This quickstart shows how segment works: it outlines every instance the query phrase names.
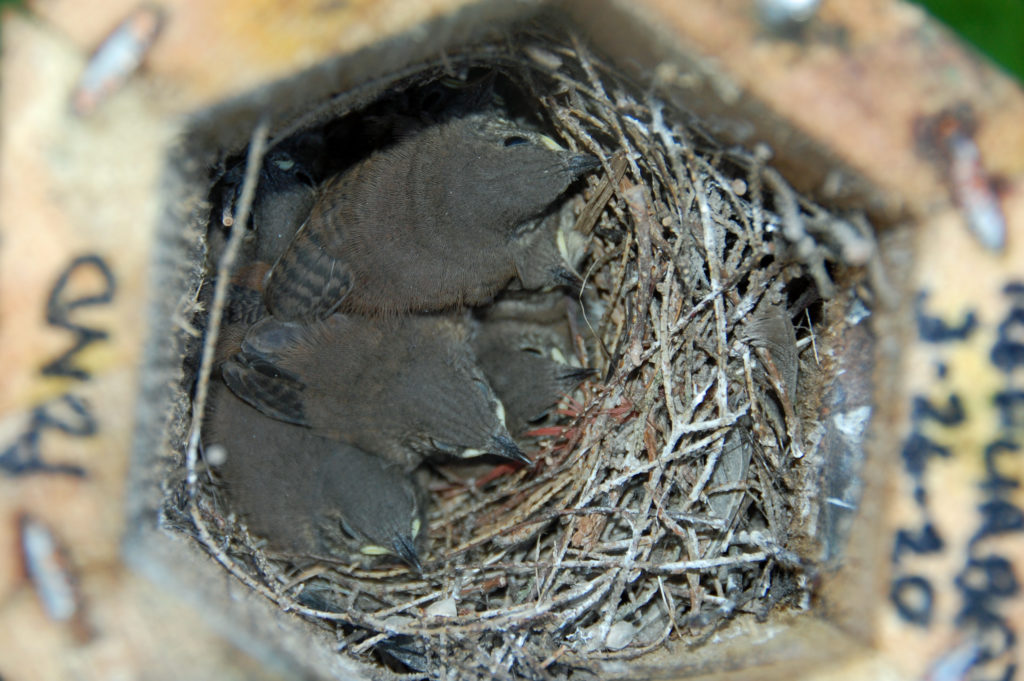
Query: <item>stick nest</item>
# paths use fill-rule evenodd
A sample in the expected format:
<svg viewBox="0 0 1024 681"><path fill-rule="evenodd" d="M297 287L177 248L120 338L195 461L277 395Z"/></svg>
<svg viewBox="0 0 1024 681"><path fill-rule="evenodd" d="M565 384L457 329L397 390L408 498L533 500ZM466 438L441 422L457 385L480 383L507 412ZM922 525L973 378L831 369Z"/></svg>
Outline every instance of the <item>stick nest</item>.
<svg viewBox="0 0 1024 681"><path fill-rule="evenodd" d="M337 633L341 654L422 678L588 678L599 675L603 660L637 658L673 639L695 646L736 616L766 617L773 608L806 609L818 544L811 522L817 502L812 472L800 457L810 446L825 372L813 349L823 300L837 295L837 273L878 260L870 229L861 218L838 216L796 194L766 162L766 154L720 147L691 117L626 81L571 37L530 31L510 35L504 42L465 47L378 85L384 95L485 68L510 81L533 103L545 126L567 146L599 156L604 166L575 199L576 230L589 237L587 256L580 270L588 282L580 307L585 323L576 329L579 359L602 374L563 404L530 453L537 465L465 483L433 475L429 529L431 541L422 578L406 568L300 563L265 553L230 511L194 454L182 458L183 480L170 488L165 521L194 536L235 575L265 597Z"/></svg>

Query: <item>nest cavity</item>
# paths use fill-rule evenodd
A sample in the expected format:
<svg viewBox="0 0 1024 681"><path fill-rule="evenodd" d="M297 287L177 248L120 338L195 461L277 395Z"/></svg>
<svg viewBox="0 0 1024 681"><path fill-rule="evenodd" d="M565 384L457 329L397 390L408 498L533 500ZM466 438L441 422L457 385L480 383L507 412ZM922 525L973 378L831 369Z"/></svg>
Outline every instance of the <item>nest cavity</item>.
<svg viewBox="0 0 1024 681"><path fill-rule="evenodd" d="M607 660L635 658L674 642L695 646L735 618L807 609L821 542L815 523L819 476L809 457L827 369L817 349L825 301L848 294L852 271L877 257L870 230L862 218L836 215L794 192L768 164L765 151L725 148L714 141L693 117L629 82L571 36L528 31L511 35L503 42L464 47L359 93L341 96L278 135L278 139L334 117L401 100L420 87L490 74L513 91L542 127L566 146L600 157L604 170L589 177L573 204L574 230L587 240L586 256L579 268L587 283L573 328L579 361L601 374L564 402L533 441L534 466L464 481L431 472L430 540L423 577L401 566L301 565L266 553L230 512L209 475L184 475L164 514L255 590L284 607L337 632L340 654L428 678L591 678Z"/></svg>

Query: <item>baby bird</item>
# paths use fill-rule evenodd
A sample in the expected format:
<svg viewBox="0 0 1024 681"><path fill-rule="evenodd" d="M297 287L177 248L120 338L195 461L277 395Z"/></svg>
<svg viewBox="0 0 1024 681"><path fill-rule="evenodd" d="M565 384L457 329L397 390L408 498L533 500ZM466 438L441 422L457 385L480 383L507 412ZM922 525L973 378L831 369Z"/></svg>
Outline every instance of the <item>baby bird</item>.
<svg viewBox="0 0 1024 681"><path fill-rule="evenodd" d="M495 115L475 114L425 128L376 153L326 184L308 219L267 277L266 300L270 311L281 320L322 320L338 310L366 315L435 310L486 303L516 276L516 265L535 244L531 236L539 226L538 218L578 176L600 164L596 158L561 149L548 137L519 127ZM557 273L545 285L562 284Z"/></svg>
<svg viewBox="0 0 1024 681"><path fill-rule="evenodd" d="M239 351L246 332L251 326L264 317L268 316L262 297L262 281L268 268L266 264L257 262L241 267L229 282L215 351L214 366L218 366ZM215 279L209 279L200 290L200 302L207 311L212 308Z"/></svg>
<svg viewBox="0 0 1024 681"><path fill-rule="evenodd" d="M313 178L298 162L283 150L266 159L252 208L253 226L256 238L255 259L274 263L284 251L308 217L315 203L317 194Z"/></svg>
<svg viewBox="0 0 1024 681"><path fill-rule="evenodd" d="M308 325L268 317L249 330L238 354L222 366L222 377L235 394L270 417L311 428L320 435L347 442L411 470L427 455L437 452L463 458L491 454L529 463L511 438L504 424L504 408L489 386L469 346L467 326L452 318L436 316L411 316L385 320L337 314L320 323Z"/></svg>
<svg viewBox="0 0 1024 681"><path fill-rule="evenodd" d="M315 132L307 132L285 141L270 149L263 159L251 208L252 233L245 240L244 258L273 264L292 240L295 234L310 214L317 197L317 179L322 173L322 148L325 143L323 135ZM223 219L237 212L245 171L245 163L239 163L225 174L221 210ZM222 247L218 240L213 250L217 252Z"/></svg>
<svg viewBox="0 0 1024 681"><path fill-rule="evenodd" d="M310 430L271 419L245 404L219 383L213 387L203 440L208 454L217 445L227 453L220 470L235 511L244 516L251 532L265 539L273 549L286 553L347 559L357 553L366 556L395 555L421 573L418 548L425 538L425 503L411 478L396 466L349 445L323 438Z"/></svg>
<svg viewBox="0 0 1024 681"><path fill-rule="evenodd" d="M559 227L556 214L537 221L536 226L522 234L518 239L513 258L516 275L513 288L521 288L527 290L542 290L557 286L567 287L574 297L579 296L583 287L583 281L567 262L564 253L564 237Z"/></svg>
<svg viewBox="0 0 1024 681"><path fill-rule="evenodd" d="M595 370L570 366L560 359L560 351L556 350L561 334L547 326L509 320L480 324L472 343L478 362L494 391L505 406L508 429L514 436L520 436L528 429L530 423L542 417L567 393L573 390L585 379L596 374Z"/></svg>

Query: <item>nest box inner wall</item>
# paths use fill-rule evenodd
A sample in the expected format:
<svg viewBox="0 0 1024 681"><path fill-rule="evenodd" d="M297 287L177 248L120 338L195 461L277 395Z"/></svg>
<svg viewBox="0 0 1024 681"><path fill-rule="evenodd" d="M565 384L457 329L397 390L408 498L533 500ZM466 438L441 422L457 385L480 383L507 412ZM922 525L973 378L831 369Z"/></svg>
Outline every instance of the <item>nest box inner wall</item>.
<svg viewBox="0 0 1024 681"><path fill-rule="evenodd" d="M844 620L814 586L841 569L863 491L864 442L872 413L873 324L885 286L874 234L856 201L869 203L870 187L852 178L827 206L794 190L761 151L733 146L736 139L776 138L784 123L759 114L755 102L722 98L707 77L681 91L679 74L702 69L641 20L612 6L603 14L580 2L527 18L490 3L469 7L417 32L321 66L193 118L167 171L168 200L156 265L156 285L132 485L130 560L210 607L244 646L322 675L373 675L380 664L430 674L455 666L469 679L536 673L588 676L683 675L729 668L765 620L779 634L752 658L751 665L797 658L808 665L856 647L826 620L856 630L857 614ZM400 570L344 569L301 579L292 562L267 555L240 531L205 474L187 462L197 355L206 326L200 291L218 266L209 256L212 169L240 160L258 120L270 119L270 145L359 116L373 106L445 81L464 81L480 74L495 75L506 89L504 98L563 144L600 157L603 169L570 199L567 229L587 240L580 270L588 284L569 319L578 360L601 371L535 445L541 466L499 479L488 487L434 497L429 519L434 539L425 579ZM836 171L825 150L806 153L795 182ZM872 580L866 572L855 581L831 581L840 610ZM346 608L313 608L299 597L315 581ZM424 617L421 608L457 596L456 617ZM744 632L730 643L707 642L725 626Z"/></svg>

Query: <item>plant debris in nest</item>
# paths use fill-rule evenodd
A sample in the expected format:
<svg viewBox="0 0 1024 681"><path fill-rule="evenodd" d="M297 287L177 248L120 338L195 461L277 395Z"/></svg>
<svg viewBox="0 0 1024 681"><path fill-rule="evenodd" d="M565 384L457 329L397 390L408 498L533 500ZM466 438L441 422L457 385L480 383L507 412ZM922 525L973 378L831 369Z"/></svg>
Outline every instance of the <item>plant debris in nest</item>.
<svg viewBox="0 0 1024 681"><path fill-rule="evenodd" d="M470 478L452 466L430 468L429 547L421 576L404 567L300 561L267 553L234 515L200 461L195 423L181 478L164 511L167 522L197 537L211 554L249 587L286 608L336 631L340 653L424 678L587 678L599 675L603 660L636 658L673 640L695 645L736 616L766 617L773 608L807 609L819 545L814 529L818 474L803 456L815 447L815 423L828 371L813 346L823 320L822 301L844 294L852 273L881 276L872 230L860 216L838 216L796 194L767 163L766 153L720 147L691 117L626 81L572 37L527 30L500 42L465 47L358 93L340 96L270 140L271 144L315 126L330 137L331 116L361 115L364 122L423 98L431 87L493 76L499 93L565 146L600 157L603 172L594 173L564 212L587 246L579 271L587 283L581 298L568 301L566 317L580 364L601 370L534 431L531 467L499 466ZM230 273L235 255L230 240L213 266ZM216 293L205 325L218 326L224 295ZM263 130L249 147L249 161L260 158ZM237 219L244 221L251 197L242 191ZM210 367L199 364L201 394Z"/></svg>

